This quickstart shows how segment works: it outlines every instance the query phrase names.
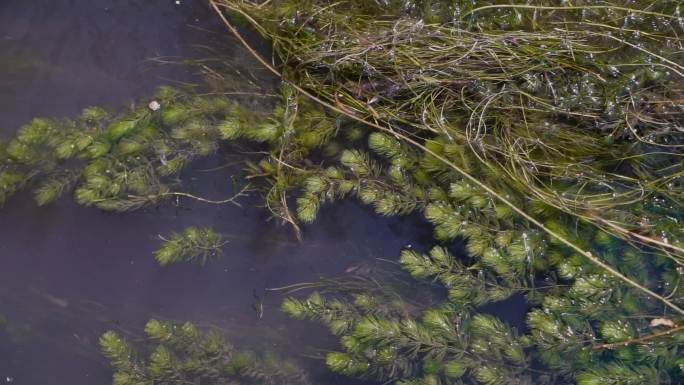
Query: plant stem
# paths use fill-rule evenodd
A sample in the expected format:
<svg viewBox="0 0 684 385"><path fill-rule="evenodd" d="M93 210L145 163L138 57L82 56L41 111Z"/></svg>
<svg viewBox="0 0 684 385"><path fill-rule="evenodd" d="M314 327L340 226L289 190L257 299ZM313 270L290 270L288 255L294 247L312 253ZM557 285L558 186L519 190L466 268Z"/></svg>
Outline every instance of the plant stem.
<svg viewBox="0 0 684 385"><path fill-rule="evenodd" d="M633 13L637 13L659 17L662 17L674 19L674 16L657 12L647 11L625 7L622 7L610 5L595 5L573 6L542 6L519 4L499 4L495 5L489 5L476 8L469 11L463 14L464 17L486 9L501 9L505 8L520 9L543 10L565 10L570 11L574 10L597 9L602 9L619 10Z"/></svg>
<svg viewBox="0 0 684 385"><path fill-rule="evenodd" d="M193 199L201 202L218 205L230 203L234 204L239 207L242 207L240 203L236 200L242 196L246 196L245 192L249 191L250 186L248 183L247 185L240 190L240 191L229 198L222 200L212 200L196 196L189 193L179 192L169 192L160 194L156 197L165 197L172 196L185 197ZM140 198L140 196L133 195L129 195L129 197L134 198Z"/></svg>
<svg viewBox="0 0 684 385"><path fill-rule="evenodd" d="M663 337L669 336L680 331L684 330L684 324L683 324L662 332L652 334L637 338L632 339L625 341L617 343L613 343L597 345L592 347L593 350L615 349L622 347L626 347L637 344L644 344L658 338Z"/></svg>

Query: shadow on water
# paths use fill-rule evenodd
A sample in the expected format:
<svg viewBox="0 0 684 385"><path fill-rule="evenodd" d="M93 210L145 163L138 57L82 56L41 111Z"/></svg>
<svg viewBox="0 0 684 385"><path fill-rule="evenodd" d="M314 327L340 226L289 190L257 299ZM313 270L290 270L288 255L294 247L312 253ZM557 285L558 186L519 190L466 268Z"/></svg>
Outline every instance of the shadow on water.
<svg viewBox="0 0 684 385"><path fill-rule="evenodd" d="M305 228L305 243L297 244L290 230L272 223L265 211L246 203L244 209L233 206L207 206L187 201L129 214L111 214L79 207L67 198L45 208L38 208L28 193L13 197L0 212L0 383L33 384L111 384L111 371L98 350L97 339L105 330L112 329L137 334L150 317L194 322L223 329L238 346L277 350L293 356L312 353L301 347L335 348L336 342L323 327L305 322L293 322L279 312L280 294L264 296L264 314L261 320L252 308L255 291L349 273L350 267L374 258L396 259L401 249L409 245L425 250L429 248L431 228L415 217L387 220L352 202L325 208L315 225ZM226 35L203 1L145 0L3 0L0 9L0 136L9 137L17 127L36 116L72 116L91 104L118 107L151 93L162 83L197 80L189 67L152 65L149 57L188 57L196 54L196 46L213 39L227 56L248 57ZM160 243L157 236L192 226L212 226L230 240L221 259L204 267L185 264L161 269L151 256ZM231 188L228 171L204 173L183 188L200 196L221 197ZM313 368L315 378L328 384L354 384L352 380L331 376L320 361ZM223 161L218 157L192 165L196 169L220 168Z"/></svg>

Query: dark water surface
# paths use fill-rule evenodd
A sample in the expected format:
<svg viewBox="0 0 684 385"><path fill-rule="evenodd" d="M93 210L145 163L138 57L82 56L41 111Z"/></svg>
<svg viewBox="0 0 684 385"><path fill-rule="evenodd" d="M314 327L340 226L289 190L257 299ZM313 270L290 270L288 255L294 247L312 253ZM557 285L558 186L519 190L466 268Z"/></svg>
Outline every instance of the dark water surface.
<svg viewBox="0 0 684 385"><path fill-rule="evenodd" d="M98 351L97 338L108 328L139 333L150 317L183 320L221 327L239 345L280 350L295 356L305 352L301 346L334 347L333 341L324 329L308 323L290 321L278 311L281 298L276 294L265 296L263 320L258 318L252 307L254 290L261 294L264 289L341 274L359 262L375 258L395 259L402 247L429 237L429 227L417 234L414 219L386 221L352 202L325 211L315 226L305 229L305 243L299 246L289 230L267 221L268 215L259 208L210 207L189 202L123 215L109 214L76 206L69 198L47 207L38 209L28 193L12 198L0 212L0 383L56 385L111 384L109 367ZM34 116L72 116L91 104L120 108L174 80L193 80L193 71L183 66L157 66L146 60L152 57L181 57L195 54L194 45L213 39L221 43L226 56L247 56L224 32L203 1L143 0L0 0L0 136L7 137ZM153 261L152 252L160 245L157 236L192 225L212 226L230 239L222 259L208 266L181 265L162 269ZM221 197L231 188L227 172L200 173L184 187L188 191L208 197ZM321 380L331 383L353 383L349 380L326 376L322 362L315 362ZM218 157L194 165L194 169L208 169L224 163Z"/></svg>

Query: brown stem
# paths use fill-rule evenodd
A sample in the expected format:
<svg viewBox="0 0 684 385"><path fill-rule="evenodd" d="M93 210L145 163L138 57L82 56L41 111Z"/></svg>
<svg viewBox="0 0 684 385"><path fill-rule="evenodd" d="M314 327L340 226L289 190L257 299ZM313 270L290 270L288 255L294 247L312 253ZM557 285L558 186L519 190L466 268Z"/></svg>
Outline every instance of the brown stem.
<svg viewBox="0 0 684 385"><path fill-rule="evenodd" d="M239 207L241 207L240 203L236 201L239 198L247 195L246 192L249 191L250 186L249 184L244 187L241 190L231 197L223 200L212 200L196 196L188 193L180 192L169 192L160 194L155 197L164 197L173 196L190 198L204 203L217 204L217 205L231 203ZM139 196L133 195L129 195L129 198L140 198Z"/></svg>
<svg viewBox="0 0 684 385"><path fill-rule="evenodd" d="M639 344L645 344L650 342L655 339L662 337L666 337L676 333L680 331L684 330L684 324L683 324L665 331L652 334L637 338L631 339L626 341L615 343L611 343L592 346L592 350L597 350L614 349Z"/></svg>
<svg viewBox="0 0 684 385"><path fill-rule="evenodd" d="M679 253L684 254L684 248L679 247L654 238L642 235L624 228L612 222L592 214L591 218L596 220L602 223L623 234L637 239L645 243L650 244L654 244L663 248L668 248Z"/></svg>

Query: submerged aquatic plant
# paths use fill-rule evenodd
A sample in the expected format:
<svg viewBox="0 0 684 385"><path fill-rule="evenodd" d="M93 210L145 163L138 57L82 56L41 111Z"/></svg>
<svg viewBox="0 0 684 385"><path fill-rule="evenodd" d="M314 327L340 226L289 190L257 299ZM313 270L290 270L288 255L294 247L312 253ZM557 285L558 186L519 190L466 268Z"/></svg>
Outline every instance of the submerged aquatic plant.
<svg viewBox="0 0 684 385"><path fill-rule="evenodd" d="M190 227L185 229L182 233L173 233L169 239L159 236L164 243L154 254L155 258L160 265L165 266L171 264L182 262L191 262L196 261L204 264L210 260L219 257L222 253L222 248L227 242L223 241L223 237L211 228L202 228Z"/></svg>
<svg viewBox="0 0 684 385"><path fill-rule="evenodd" d="M389 6L364 6L362 2L292 1L278 2L262 7L243 1L214 2L252 21L257 29L272 40L283 70L273 69L298 87L347 118L361 122L432 152L443 163L515 210L519 205L497 194L496 187L481 182L475 166L523 195L527 200L538 202L619 236L681 255L682 247L663 241L661 231L677 224L648 207L635 213L635 204L659 202L657 206L677 208L681 198L679 190L671 187L681 184L681 168L668 166L681 160L682 135L680 98L682 73L676 63L681 57L675 19L676 3L664 1L660 11L602 7L519 7L504 7L493 12L485 1L476 10L462 5L462 20L429 24L403 16L405 9ZM620 44L602 35L614 30L619 15L634 21L629 33L656 26L659 32L641 38L638 48L631 37ZM469 162L433 151L428 145L435 140L461 146ZM643 218L661 230L645 232L634 224ZM507 26L498 20L519 18L519 23ZM654 53L666 43L673 47L671 51ZM555 238L561 239L551 228L538 226ZM451 3L431 2L432 6L449 8ZM662 76L645 76L664 67ZM534 221L533 213L517 212ZM664 104L671 106L666 110L651 107ZM568 106L563 105L571 98L580 98ZM614 106L625 106L619 111L607 111ZM504 13L504 17L493 17L487 13Z"/></svg>
<svg viewBox="0 0 684 385"><path fill-rule="evenodd" d="M492 367L463 357L477 354L457 341L477 333L465 326L450 325L454 335L434 343L436 337L425 330L426 346L411 342L400 326L416 322L402 318L359 320L359 333L342 336L347 353L329 355L329 366L341 373L420 383L451 382L435 372L431 359L435 353L444 364L449 356L434 350L465 351L458 358L471 373L470 380L482 383L554 383L573 379L581 383L677 383L681 378L681 277L684 260L682 221L682 148L684 141L682 94L683 79L680 4L667 1L626 6L583 4L547 6L441 2L276 1L259 4L246 1L214 0L216 10L249 22L273 44L276 60L261 61L310 101L323 105L345 125L364 127L372 155L356 144L340 154L341 167L332 166L306 178L298 204L300 220L311 222L322 203L353 194L385 216L421 210L434 225L436 238L443 242L465 237L471 260L466 270L477 274L454 274L433 251L432 260L404 255L409 270L418 278L440 268L450 294L445 319L477 319L477 305L521 292L537 307L528 314L529 336L524 337L527 362L540 362L555 370L530 377L521 363L497 362L495 351L483 351L494 363ZM409 369L382 362L377 352L384 346L396 348ZM647 320L665 315L673 319L670 330L654 329ZM242 38L227 17L223 17L231 32ZM486 346L512 344L501 339Z"/></svg>
<svg viewBox="0 0 684 385"><path fill-rule="evenodd" d="M283 304L283 311L295 318L317 320L327 325L340 339L344 351L328 353L326 363L334 371L342 374L405 384L563 384L575 382L582 385L605 384L677 384L683 377L681 351L683 326L660 328L649 323L647 318L636 322L615 315L626 313L605 298L615 296L635 307L639 306L638 299L625 292L616 292L610 283L597 278L578 281L568 290L546 282L544 287L530 288L518 282L500 282L492 272L475 265L468 266L455 258L444 248L434 247L427 256L413 250L405 250L400 259L402 266L416 279L436 281L448 290L448 298L441 306L424 308L421 315L396 312L378 312L375 304L387 301L371 293L356 293L351 297L343 293L328 299L315 292L304 300L289 297ZM511 327L494 316L477 312L478 306L501 301L514 293L525 293L530 301L539 305L527 315L527 333Z"/></svg>
<svg viewBox="0 0 684 385"><path fill-rule="evenodd" d="M237 350L218 332L214 330L206 332L200 330L192 323L176 324L152 319L145 325L146 343L139 349L120 335L112 331L106 332L100 339L101 349L110 361L115 370L112 381L116 385L165 384L170 385L194 383L209 384L304 385L309 383L304 373L290 362L281 359L274 355L259 356L251 352Z"/></svg>
<svg viewBox="0 0 684 385"><path fill-rule="evenodd" d="M286 299L282 309L296 318L323 321L341 340L343 351L327 354L327 366L340 374L402 384L679 384L684 378L684 226L684 152L684 79L681 4L673 1L616 3L562 2L552 5L500 4L496 2L271 0L260 4L242 0L213 0L213 4L229 28L265 66L284 80L281 98L270 114L260 114L218 95L193 96L165 88L153 99L159 104L115 116L90 108L78 119L63 121L36 119L0 148L0 197L4 200L28 183L35 188L38 203L45 204L72 190L78 203L121 212L163 202L166 197L189 197L209 203L232 203L246 192L247 186L227 199L214 201L177 191L179 171L194 159L242 144L258 149L245 156L245 178L263 194L265 207L301 234L300 226L313 222L323 205L353 196L385 216L421 213L435 228L436 247L430 251L406 250L399 256L402 267L418 280L429 280L447 289L443 304L409 312L399 311L388 297L360 292ZM498 318L481 312L481 305L505 300L517 293L530 302L525 330L516 330ZM220 241L186 244L184 235L176 235L156 254L161 263L197 258L204 260ZM275 60L262 59L245 41L230 20L249 23L274 45ZM447 251L450 243L464 239L468 255L456 259Z"/></svg>
<svg viewBox="0 0 684 385"><path fill-rule="evenodd" d="M35 119L20 129L16 137L5 144L0 152L0 202L4 202L9 196L27 183L33 184L37 202L42 205L52 202L64 193L73 191L74 197L78 203L111 211L128 211L156 204L166 199L185 197L213 204L234 203L249 190L247 185L227 199L212 200L173 190L178 175L189 162L198 157L211 155L218 149L220 133L216 123L229 114L232 118L247 114L242 107L223 97L188 97L171 88L161 88L155 99L162 107L154 111L144 105L129 112L114 116L99 108L86 108L79 118L68 120Z"/></svg>

